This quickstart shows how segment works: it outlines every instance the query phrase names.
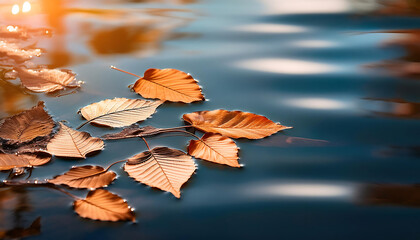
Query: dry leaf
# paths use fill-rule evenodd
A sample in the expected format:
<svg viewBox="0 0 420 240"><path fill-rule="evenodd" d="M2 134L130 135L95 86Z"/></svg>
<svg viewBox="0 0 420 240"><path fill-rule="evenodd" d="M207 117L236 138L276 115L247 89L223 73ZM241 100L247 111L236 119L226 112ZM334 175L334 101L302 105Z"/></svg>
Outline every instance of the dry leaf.
<svg viewBox="0 0 420 240"><path fill-rule="evenodd" d="M78 166L72 168L67 172L62 175L57 176L53 179L47 181L56 185L63 184L75 188L92 188L90 189L104 187L110 184L116 177L115 172L110 171L106 171L103 167L97 166Z"/></svg>
<svg viewBox="0 0 420 240"><path fill-rule="evenodd" d="M28 154L23 154L19 155L13 154L0 153L0 170L9 170L15 168L20 168L38 166L45 164L49 162L51 158L51 156L44 155Z"/></svg>
<svg viewBox="0 0 420 240"><path fill-rule="evenodd" d="M175 197L180 198L180 188L191 176L194 172L196 168L194 163L191 157L183 152L178 150L165 147L156 147L150 151L146 151L129 158L124 166L124 170L129 174L129 176L140 182L150 186L158 188L162 190L171 192Z"/></svg>
<svg viewBox="0 0 420 240"><path fill-rule="evenodd" d="M62 123L60 123L61 129L48 144L47 147L47 151L55 156L66 157L82 158L86 158L86 155L92 152L99 151L104 148L104 144L102 140L98 138L91 137L90 133L84 132L80 132L72 129L68 127Z"/></svg>
<svg viewBox="0 0 420 240"><path fill-rule="evenodd" d="M34 92L52 92L56 91L61 90L67 87L69 88L80 87L81 81L76 82L75 74L70 71L66 70L50 69L44 69L36 70L20 68L16 68L20 79L23 86Z"/></svg>
<svg viewBox="0 0 420 240"><path fill-rule="evenodd" d="M207 133L199 140L191 140L188 149L188 153L194 157L199 158L210 161L216 163L228 165L234 167L240 167L238 160L238 148L233 140L227 137L214 133Z"/></svg>
<svg viewBox="0 0 420 240"><path fill-rule="evenodd" d="M9 63L6 65L14 65L13 62L10 62L10 58L11 59L18 62L23 62L31 59L35 56L40 56L41 54L41 50L39 49L33 49L25 50L19 47L17 44L0 40L0 61L3 58L9 59L9 60L5 62Z"/></svg>
<svg viewBox="0 0 420 240"><path fill-rule="evenodd" d="M237 138L260 139L271 135L282 130L292 128L275 123L263 116L247 112L220 110L195 112L183 115L183 119L188 122L194 127L205 132L219 133L228 137Z"/></svg>
<svg viewBox="0 0 420 240"><path fill-rule="evenodd" d="M124 129L120 132L112 134L107 134L101 137L102 139L107 140L113 140L130 138L139 137L144 137L159 134L162 130L163 129L153 127L151 126L140 127L135 125L133 125Z"/></svg>
<svg viewBox="0 0 420 240"><path fill-rule="evenodd" d="M200 101L204 100L204 96L202 95L200 87L192 76L184 72L174 69L147 69L143 77L137 80L133 87L133 90L146 98L155 98L167 101L190 103L196 101Z"/></svg>
<svg viewBox="0 0 420 240"><path fill-rule="evenodd" d="M10 144L27 142L39 137L45 136L49 135L52 131L54 126L54 122L48 113L44 109L44 102L39 102L37 106L31 109L6 119L0 127L0 138L7 140Z"/></svg>
<svg viewBox="0 0 420 240"><path fill-rule="evenodd" d="M157 107L163 103L160 101L149 101L138 99L117 98L113 99L109 99L98 102L87 106L80 109L80 112L85 119L89 122L101 125L113 127L123 127L131 125L137 122L142 121L146 119L151 116L155 112Z"/></svg>
<svg viewBox="0 0 420 240"><path fill-rule="evenodd" d="M106 190L100 189L96 189L98 190L90 191L85 199L81 199L74 202L74 208L77 214L78 214L82 217L91 219L95 220L108 221L135 220L135 216L134 213L128 204L122 198L117 195L113 194Z"/></svg>

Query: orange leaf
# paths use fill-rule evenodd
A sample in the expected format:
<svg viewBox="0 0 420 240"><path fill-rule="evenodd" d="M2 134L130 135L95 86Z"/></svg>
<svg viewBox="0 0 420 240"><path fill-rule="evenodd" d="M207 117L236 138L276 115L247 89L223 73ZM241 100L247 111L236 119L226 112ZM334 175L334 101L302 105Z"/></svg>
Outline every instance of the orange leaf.
<svg viewBox="0 0 420 240"><path fill-rule="evenodd" d="M282 130L292 128L275 123L263 116L247 112L220 110L195 112L183 115L183 119L188 122L194 127L205 132L219 133L228 137L237 138L260 139L271 135Z"/></svg>
<svg viewBox="0 0 420 240"><path fill-rule="evenodd" d="M216 163L228 165L234 167L240 167L238 160L238 148L233 140L227 137L214 133L207 133L199 140L191 140L188 149L188 153L194 157L199 158Z"/></svg>
<svg viewBox="0 0 420 240"><path fill-rule="evenodd" d="M146 98L157 98L166 101L190 103L196 101L200 101L204 100L204 96L202 95L200 87L192 76L184 72L174 69L149 69L144 73L144 77L137 80L133 87L134 91Z"/></svg>
<svg viewBox="0 0 420 240"><path fill-rule="evenodd" d="M100 189L96 189L98 190L90 191L85 199L81 199L74 202L74 211L82 217L91 219L95 220L108 221L135 220L134 213L128 204L120 197L106 190Z"/></svg>
<svg viewBox="0 0 420 240"><path fill-rule="evenodd" d="M180 187L189 179L196 169L195 165L191 157L183 152L178 150L165 147L156 147L150 151L146 151L129 158L124 166L124 170L129 174L129 176L140 182L150 186L158 188L162 190L171 192L175 197L180 198Z"/></svg>
<svg viewBox="0 0 420 240"><path fill-rule="evenodd" d="M33 154L20 154L22 155L10 154L0 153L0 170L9 170L15 168L30 167L42 165L50 161L51 157L52 156L40 156Z"/></svg>
<svg viewBox="0 0 420 240"><path fill-rule="evenodd" d="M97 166L78 166L72 168L67 172L62 175L57 176L53 179L47 181L56 185L63 184L75 188L98 188L103 187L108 185L116 178L116 174L111 171L106 171L103 167Z"/></svg>
<svg viewBox="0 0 420 240"><path fill-rule="evenodd" d="M6 119L0 127L0 138L7 139L11 143L18 143L29 142L37 137L41 137L49 135L52 131L54 126L54 122L48 113L44 109L44 102L39 102L37 106L31 109Z"/></svg>
<svg viewBox="0 0 420 240"><path fill-rule="evenodd" d="M54 69L44 69L36 70L20 68L17 68L17 71L22 84L24 86L30 90L36 92L52 92L56 91L61 90L67 87L75 88L76 87L80 87L80 82L76 82L75 74L70 71Z"/></svg>
<svg viewBox="0 0 420 240"><path fill-rule="evenodd" d="M47 145L47 151L52 154L58 156L65 157L86 158L86 154L93 152L98 151L103 149L104 145L103 141L101 139L92 137L89 133L85 132L80 132L72 129L61 123L60 122L61 129Z"/></svg>

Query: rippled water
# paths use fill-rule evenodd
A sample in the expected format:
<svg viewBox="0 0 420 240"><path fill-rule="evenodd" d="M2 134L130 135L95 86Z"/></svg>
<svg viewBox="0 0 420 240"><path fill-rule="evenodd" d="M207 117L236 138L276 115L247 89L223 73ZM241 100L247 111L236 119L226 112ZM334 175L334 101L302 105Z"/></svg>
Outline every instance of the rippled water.
<svg viewBox="0 0 420 240"><path fill-rule="evenodd" d="M107 189L122 196L137 210L137 223L106 223L82 219L72 212L70 198L46 188L0 189L0 226L3 230L28 226L41 215L41 233L31 239L133 239L258 239L419 239L420 201L420 127L420 18L420 4L417 0L398 1L292 0L220 0L126 1L114 0L72 1L34 0L28 13L10 14L14 1L0 1L1 24L52 29L51 37L41 37L36 45L46 53L34 61L54 67L72 69L85 84L80 92L60 97L30 93L19 87L18 81L0 80L0 117L5 117L29 108L42 99L55 120L67 120L74 128L84 121L76 113L79 108L94 102L113 97L139 98L126 87L137 79L108 68L113 65L140 75L148 68L178 68L198 78L208 102L193 104L165 104L145 124L160 127L174 127L184 123L179 119L184 113L202 110L224 109L254 112L294 128L265 139L256 141L239 140L241 170L198 161L198 171L182 189L182 197L179 201L171 195L136 183L119 167L113 167L120 177ZM105 151L81 162L55 158L53 163L33 170L33 178L48 178L65 171L72 165L96 164L107 165L145 150L143 142L132 139L107 143ZM183 136L150 138L150 145L185 149L189 139ZM85 130L96 136L115 131L86 125ZM86 191L72 190L75 195L83 196Z"/></svg>

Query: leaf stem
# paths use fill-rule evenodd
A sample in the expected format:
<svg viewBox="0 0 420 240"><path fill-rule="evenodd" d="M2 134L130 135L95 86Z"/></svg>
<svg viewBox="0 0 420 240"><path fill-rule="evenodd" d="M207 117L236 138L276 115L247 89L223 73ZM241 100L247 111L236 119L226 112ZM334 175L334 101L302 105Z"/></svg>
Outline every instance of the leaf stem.
<svg viewBox="0 0 420 240"><path fill-rule="evenodd" d="M87 124L91 122L89 121L87 121L85 122L76 128L76 130L78 130Z"/></svg>
<svg viewBox="0 0 420 240"><path fill-rule="evenodd" d="M114 66L110 66L111 69L117 70L124 73L131 75L136 77L141 78L141 76L139 76L130 72L120 69Z"/></svg>
<svg viewBox="0 0 420 240"><path fill-rule="evenodd" d="M182 130L178 130L174 129L173 130L165 131L169 133L170 132L175 132L186 133L198 139L199 141L201 138L194 134L190 132Z"/></svg>
<svg viewBox="0 0 420 240"><path fill-rule="evenodd" d="M144 137L141 137L142 139L145 143L149 151L151 151L151 150L148 143Z"/></svg>
<svg viewBox="0 0 420 240"><path fill-rule="evenodd" d="M120 160L118 161L117 161L109 165L104 171L106 172L114 165L122 162L126 162L128 160Z"/></svg>

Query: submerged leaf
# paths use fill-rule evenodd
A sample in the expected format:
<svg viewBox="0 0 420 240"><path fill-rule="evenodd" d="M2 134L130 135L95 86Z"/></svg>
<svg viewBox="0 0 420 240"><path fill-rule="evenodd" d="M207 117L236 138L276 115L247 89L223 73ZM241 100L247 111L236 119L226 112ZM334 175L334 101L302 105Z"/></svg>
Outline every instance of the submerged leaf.
<svg viewBox="0 0 420 240"><path fill-rule="evenodd" d="M28 167L39 166L45 164L49 162L51 158L51 156L41 156L34 154L23 154L19 155L13 154L0 153L0 170L9 170L15 168L23 168Z"/></svg>
<svg viewBox="0 0 420 240"><path fill-rule="evenodd" d="M120 132L112 134L107 134L101 137L104 140L113 140L130 138L137 137L144 137L159 134L162 130L163 129L153 127L151 126L139 127L135 125L127 127Z"/></svg>
<svg viewBox="0 0 420 240"><path fill-rule="evenodd" d="M207 133L199 140L191 140L188 149L188 153L194 157L199 158L210 161L216 163L228 165L234 167L240 167L238 160L238 148L233 140L227 137L214 133Z"/></svg>
<svg viewBox="0 0 420 240"><path fill-rule="evenodd" d="M16 68L20 79L23 86L34 92L52 92L56 91L61 90L67 87L70 88L80 87L80 82L76 82L75 74L67 70L49 69L31 70L33 69Z"/></svg>
<svg viewBox="0 0 420 240"><path fill-rule="evenodd" d="M48 136L52 131L54 126L54 122L51 117L44 109L44 102L40 101L38 105L30 110L25 111L21 113L6 119L0 127L0 138L7 140L9 144L28 142L38 137Z"/></svg>
<svg viewBox="0 0 420 240"><path fill-rule="evenodd" d="M178 150L165 147L156 147L150 151L146 151L129 158L124 166L124 170L129 174L129 176L140 182L150 186L158 188L162 190L171 192L175 197L180 198L180 187L189 179L196 169L195 165L191 157L183 152Z"/></svg>
<svg viewBox="0 0 420 240"><path fill-rule="evenodd" d="M95 220L108 221L114 221L129 220L134 221L135 217L134 213L128 204L120 197L106 190L100 189L96 189L98 190L90 191L85 199L81 199L74 202L74 208L77 214L78 214L82 217L91 219Z"/></svg>
<svg viewBox="0 0 420 240"><path fill-rule="evenodd" d="M123 127L131 125L137 122L142 121L146 119L151 116L155 112L157 107L163 103L160 101L149 101L138 99L117 98L113 99L109 99L98 102L87 106L80 109L80 112L85 119L89 122L101 125L112 127Z"/></svg>
<svg viewBox="0 0 420 240"><path fill-rule="evenodd" d="M194 127L205 132L219 133L228 137L237 138L260 139L271 135L282 130L292 128L275 123L263 116L247 112L220 110L194 112L183 115L183 119L188 122Z"/></svg>
<svg viewBox="0 0 420 240"><path fill-rule="evenodd" d="M72 168L67 172L62 175L56 176L55 178L48 181L49 182L57 185L62 184L75 188L98 188L106 186L110 184L116 177L115 172L110 171L106 171L103 167L99 166L78 166Z"/></svg>
<svg viewBox="0 0 420 240"><path fill-rule="evenodd" d="M192 76L184 72L174 69L149 69L144 73L144 77L137 80L133 87L134 91L146 98L155 98L167 101L190 103L196 101L200 101L204 100L204 96L202 95L200 87Z"/></svg>
<svg viewBox="0 0 420 240"><path fill-rule="evenodd" d="M58 156L65 157L86 158L86 155L89 153L102 150L104 148L104 144L102 140L98 138L91 137L90 133L84 132L80 132L72 129L68 127L62 123L60 123L61 129L48 144L47 147L47 151L52 154Z"/></svg>

